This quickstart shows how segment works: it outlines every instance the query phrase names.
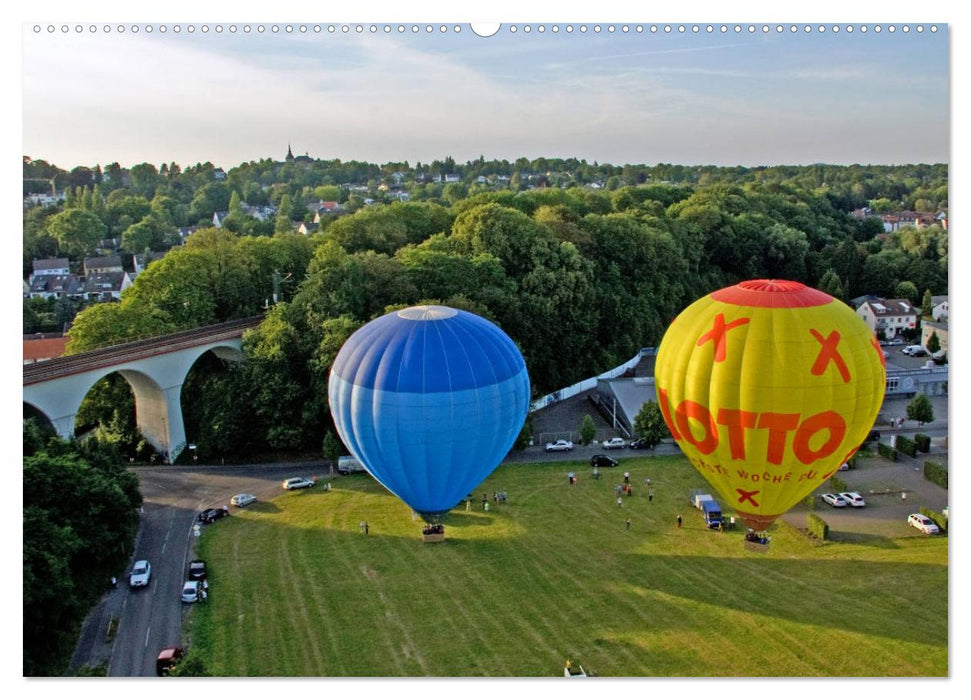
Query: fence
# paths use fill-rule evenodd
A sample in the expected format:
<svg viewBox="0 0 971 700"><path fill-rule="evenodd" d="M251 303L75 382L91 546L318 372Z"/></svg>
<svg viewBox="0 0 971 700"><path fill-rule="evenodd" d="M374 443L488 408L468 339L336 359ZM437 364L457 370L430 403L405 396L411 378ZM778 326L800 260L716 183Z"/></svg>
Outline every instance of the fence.
<svg viewBox="0 0 971 700"><path fill-rule="evenodd" d="M530 413L572 397L596 387L599 379L617 378L637 366L643 357L656 355L656 347L647 347L642 349L634 357L621 365L599 375L592 377L560 390L551 393L539 398L530 405Z"/></svg>

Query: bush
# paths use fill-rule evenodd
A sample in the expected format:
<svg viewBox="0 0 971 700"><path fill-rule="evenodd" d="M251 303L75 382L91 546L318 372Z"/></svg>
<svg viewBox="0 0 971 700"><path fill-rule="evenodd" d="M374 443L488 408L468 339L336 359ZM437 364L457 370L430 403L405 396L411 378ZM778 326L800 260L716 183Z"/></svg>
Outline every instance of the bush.
<svg viewBox="0 0 971 700"><path fill-rule="evenodd" d="M813 513L809 513L807 516L807 528L810 534L820 540L826 540L828 537L828 525L823 519Z"/></svg>
<svg viewBox="0 0 971 700"><path fill-rule="evenodd" d="M947 529L948 519L943 515L945 514L923 507L920 508L920 513L933 520L943 534Z"/></svg>
<svg viewBox="0 0 971 700"><path fill-rule="evenodd" d="M945 466L937 462L927 460L924 464L924 477L928 480L946 489L948 488L948 472Z"/></svg>
<svg viewBox="0 0 971 700"><path fill-rule="evenodd" d="M928 453L930 449L930 443L931 441L930 436L923 434L918 433L914 437L914 442L916 445L917 450L924 453Z"/></svg>
<svg viewBox="0 0 971 700"><path fill-rule="evenodd" d="M594 438L596 434L596 426L592 417L588 414L584 414L579 430L580 440L581 444L585 445L589 444Z"/></svg>
<svg viewBox="0 0 971 700"><path fill-rule="evenodd" d="M830 487L833 492L837 493L844 492L848 490L847 484L840 478L834 474L829 480Z"/></svg>
<svg viewBox="0 0 971 700"><path fill-rule="evenodd" d="M916 457L917 449L916 443L912 440L902 435L898 435L896 441L896 449L901 452L911 457Z"/></svg>
<svg viewBox="0 0 971 700"><path fill-rule="evenodd" d="M814 494L811 493L803 499L803 505L810 511L814 511L816 507L816 500Z"/></svg>
<svg viewBox="0 0 971 700"><path fill-rule="evenodd" d="M879 455L891 460L892 461L897 461L897 450L893 447L889 445L882 443L877 443L877 451Z"/></svg>

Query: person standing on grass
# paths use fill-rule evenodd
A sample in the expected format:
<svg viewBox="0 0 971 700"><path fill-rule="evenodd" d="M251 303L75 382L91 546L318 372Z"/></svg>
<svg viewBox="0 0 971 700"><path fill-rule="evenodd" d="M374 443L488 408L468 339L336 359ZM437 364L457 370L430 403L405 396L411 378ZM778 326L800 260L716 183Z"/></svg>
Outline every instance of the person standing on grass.
<svg viewBox="0 0 971 700"><path fill-rule="evenodd" d="M626 484L630 484L630 476L629 471L625 471L624 474L624 483Z"/></svg>
<svg viewBox="0 0 971 700"><path fill-rule="evenodd" d="M626 520L626 530L630 531L631 521L629 517L628 517Z"/></svg>
<svg viewBox="0 0 971 700"><path fill-rule="evenodd" d="M679 529L682 528L682 516L679 514L677 517L677 526Z"/></svg>
<svg viewBox="0 0 971 700"><path fill-rule="evenodd" d="M654 493L653 489L650 489L648 493L649 502L652 502Z"/></svg>
<svg viewBox="0 0 971 700"><path fill-rule="evenodd" d="M622 506L623 501L621 497L618 497L617 500L617 504L618 506Z"/></svg>
<svg viewBox="0 0 971 700"><path fill-rule="evenodd" d="M364 525L364 529L365 535L368 535L369 533L369 526L367 522L365 522Z"/></svg>

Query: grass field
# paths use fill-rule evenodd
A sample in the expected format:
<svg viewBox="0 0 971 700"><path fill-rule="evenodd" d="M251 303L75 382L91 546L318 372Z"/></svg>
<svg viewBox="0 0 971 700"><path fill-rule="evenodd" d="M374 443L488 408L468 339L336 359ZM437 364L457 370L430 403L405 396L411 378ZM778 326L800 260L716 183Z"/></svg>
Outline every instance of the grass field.
<svg viewBox="0 0 971 700"><path fill-rule="evenodd" d="M330 493L320 488L288 493L240 511L204 532L198 547L211 568L211 602L194 610L188 630L192 647L213 674L229 676L557 676L568 658L601 676L947 676L947 538L906 537L867 544L814 544L788 524L773 525L771 552L761 555L744 550L741 531L721 533L705 530L699 513L687 504L687 491L705 484L682 457L625 459L635 492L618 507L614 490L623 472L610 469L596 482L582 463L502 466L477 490L470 513L463 505L448 516L446 543L424 545L409 509L365 474L336 479ZM507 490L507 503L492 503L493 491ZM650 477L656 496L649 502L643 478ZM576 487L567 485L570 468L580 476ZM481 508L481 493L490 494L490 512ZM358 530L362 519L369 523L369 536ZM680 512L685 527L675 526Z"/></svg>

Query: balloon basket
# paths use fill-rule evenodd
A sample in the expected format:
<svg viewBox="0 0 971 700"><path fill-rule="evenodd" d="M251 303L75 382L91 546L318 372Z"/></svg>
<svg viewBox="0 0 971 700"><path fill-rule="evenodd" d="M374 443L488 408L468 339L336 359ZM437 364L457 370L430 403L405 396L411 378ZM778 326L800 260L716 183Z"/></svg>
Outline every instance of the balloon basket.
<svg viewBox="0 0 971 700"><path fill-rule="evenodd" d="M763 543L755 541L745 540L744 545L745 549L755 552L764 553L769 551L769 542Z"/></svg>
<svg viewBox="0 0 971 700"><path fill-rule="evenodd" d="M422 541L425 543L436 543L445 541L445 536L444 527L440 525L433 525L423 528L422 535Z"/></svg>

